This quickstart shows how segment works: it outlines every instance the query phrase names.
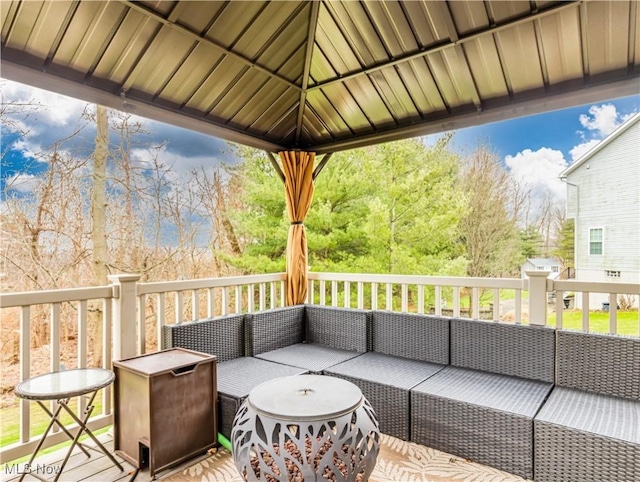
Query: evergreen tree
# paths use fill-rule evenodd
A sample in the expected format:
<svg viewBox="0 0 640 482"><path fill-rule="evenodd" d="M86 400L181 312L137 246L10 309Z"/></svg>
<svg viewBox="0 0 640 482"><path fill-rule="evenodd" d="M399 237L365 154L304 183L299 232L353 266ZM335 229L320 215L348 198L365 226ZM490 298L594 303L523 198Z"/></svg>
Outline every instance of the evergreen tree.
<svg viewBox="0 0 640 482"><path fill-rule="evenodd" d="M334 155L316 180L314 199L305 222L307 229L310 269L316 271L363 272L462 275L465 263L457 229L466 202L456 186L458 158L447 150L448 137L433 147L427 148L421 140L402 141L338 153ZM240 164L229 168L228 188L242 201L230 212L235 232L242 241L242 254L238 256L221 254L227 262L246 272L271 272L284 270L284 253L286 246L288 222L285 212L284 188L265 153L240 147L238 153L243 160Z"/></svg>

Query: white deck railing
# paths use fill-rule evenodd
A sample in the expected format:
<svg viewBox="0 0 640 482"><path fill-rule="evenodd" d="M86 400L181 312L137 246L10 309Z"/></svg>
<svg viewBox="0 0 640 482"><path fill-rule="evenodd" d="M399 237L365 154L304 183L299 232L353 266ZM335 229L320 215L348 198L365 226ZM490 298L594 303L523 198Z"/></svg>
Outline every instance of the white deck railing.
<svg viewBox="0 0 640 482"><path fill-rule="evenodd" d="M18 352L20 379L24 380L32 375L31 333L36 313L48 319L50 371L60 371L61 319L72 317L74 334L77 340L76 367L87 367L89 317L99 315L102 335L102 367L110 367L112 361L142 354L162 347L162 327L168 324L279 307L285 304L285 273L275 274L146 283L140 283L138 275L118 275L110 277L112 285L88 288L0 294L0 316L5 317L12 309L19 320L19 348ZM443 277L311 272L309 276L308 303L368 309L382 309L459 317L482 318L519 323L563 325L564 294L574 293L582 311L581 330L590 330L590 301L596 293L604 294L609 302L609 332L617 334L617 302L620 295L640 298L640 284L582 282L573 280L557 281L547 279L545 272L528 272L529 279ZM31 433L29 403L21 400L19 441L0 448L0 464L31 453L40 435ZM91 419L90 426L96 429L113 423L110 390L104 389L102 396L102 410ZM50 446L66 440L63 432L50 434L45 444ZM549 310L549 300L554 298L555 302Z"/></svg>

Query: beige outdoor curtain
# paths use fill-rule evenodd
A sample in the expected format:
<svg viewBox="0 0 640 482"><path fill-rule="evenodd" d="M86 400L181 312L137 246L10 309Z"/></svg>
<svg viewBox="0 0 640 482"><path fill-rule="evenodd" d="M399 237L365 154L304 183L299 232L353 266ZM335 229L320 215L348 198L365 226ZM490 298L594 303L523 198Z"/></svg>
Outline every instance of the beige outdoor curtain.
<svg viewBox="0 0 640 482"><path fill-rule="evenodd" d="M315 153L289 151L279 152L282 163L285 180L285 191L287 211L291 224L289 229L286 256L287 288L286 301L287 305L294 305L304 303L306 299L307 289L307 240L303 222L309 210L314 192L313 177Z"/></svg>

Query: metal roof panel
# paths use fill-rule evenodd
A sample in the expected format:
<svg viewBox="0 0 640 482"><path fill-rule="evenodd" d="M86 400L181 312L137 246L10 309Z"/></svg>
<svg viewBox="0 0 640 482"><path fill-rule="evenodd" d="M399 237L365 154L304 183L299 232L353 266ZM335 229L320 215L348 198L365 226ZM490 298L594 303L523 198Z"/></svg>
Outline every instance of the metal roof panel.
<svg viewBox="0 0 640 482"><path fill-rule="evenodd" d="M7 78L120 109L125 101L132 112L250 145L272 149L307 148L325 152L434 132L620 96L640 93L640 9L636 0L604 1L464 1L390 0L383 2L325 0L309 1L94 1L86 0L49 2L0 0L2 42L0 54L2 72Z"/></svg>

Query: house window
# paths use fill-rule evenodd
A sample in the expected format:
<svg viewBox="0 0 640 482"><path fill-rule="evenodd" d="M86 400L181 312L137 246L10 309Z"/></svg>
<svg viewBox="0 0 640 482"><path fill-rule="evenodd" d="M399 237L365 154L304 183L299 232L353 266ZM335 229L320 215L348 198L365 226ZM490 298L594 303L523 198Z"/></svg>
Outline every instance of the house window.
<svg viewBox="0 0 640 482"><path fill-rule="evenodd" d="M603 228L591 228L589 234L589 255L599 255L603 254Z"/></svg>
<svg viewBox="0 0 640 482"><path fill-rule="evenodd" d="M614 270L605 270L605 274L607 277L614 278L620 278L620 271Z"/></svg>

